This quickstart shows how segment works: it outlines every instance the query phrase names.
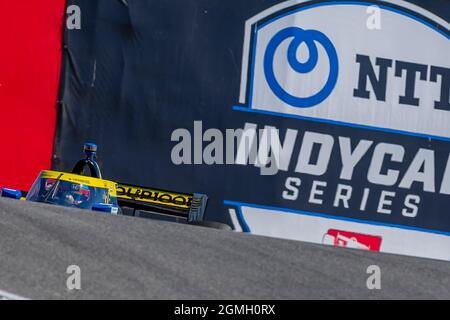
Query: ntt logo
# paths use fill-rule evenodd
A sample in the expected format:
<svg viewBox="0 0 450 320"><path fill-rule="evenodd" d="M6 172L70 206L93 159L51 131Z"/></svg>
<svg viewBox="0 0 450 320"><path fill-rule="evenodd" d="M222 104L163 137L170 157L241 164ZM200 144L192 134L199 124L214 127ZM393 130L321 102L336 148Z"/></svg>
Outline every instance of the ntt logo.
<svg viewBox="0 0 450 320"><path fill-rule="evenodd" d="M315 30L307 30L297 27L288 27L277 33L270 41L267 47L264 58L264 71L266 79L271 89L276 96L283 101L288 104L295 107L306 108L314 106L325 100L331 93L336 83L338 76L338 59L336 50L331 41L322 32ZM280 84L277 80L274 70L274 60L276 51L282 42L286 41L287 39L291 39L287 53L287 60L290 67L297 72L303 74L310 73L317 66L318 60L318 55L317 42L325 49L328 56L329 62L329 76L324 86L316 93L308 97L298 97L287 92ZM306 45L309 55L305 62L298 61L297 54L301 45Z"/></svg>
<svg viewBox="0 0 450 320"><path fill-rule="evenodd" d="M448 22L412 4L400 0L334 1L314 1L290 0L271 7L246 21L243 48L243 59L239 100L234 110L364 129L450 141L450 67L448 57L450 50L450 27Z"/></svg>

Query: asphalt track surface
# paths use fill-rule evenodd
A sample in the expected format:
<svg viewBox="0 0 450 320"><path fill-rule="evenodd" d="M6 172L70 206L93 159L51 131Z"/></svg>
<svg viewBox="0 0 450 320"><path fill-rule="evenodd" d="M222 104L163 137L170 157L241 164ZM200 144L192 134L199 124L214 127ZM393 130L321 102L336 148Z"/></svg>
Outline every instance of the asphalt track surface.
<svg viewBox="0 0 450 320"><path fill-rule="evenodd" d="M0 199L0 291L31 299L427 299L450 299L450 263L446 262L336 248L205 228L124 216L113 216L67 208ZM366 288L367 268L371 265L378 265L381 270L381 290L370 290ZM67 290L66 283L68 275L66 271L69 265L78 265L81 270L81 290Z"/></svg>

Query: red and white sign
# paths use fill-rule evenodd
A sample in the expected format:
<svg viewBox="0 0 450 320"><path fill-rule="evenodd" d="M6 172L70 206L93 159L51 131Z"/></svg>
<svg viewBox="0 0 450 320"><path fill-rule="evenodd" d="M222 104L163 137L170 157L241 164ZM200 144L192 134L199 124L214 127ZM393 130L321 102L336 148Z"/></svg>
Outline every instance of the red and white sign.
<svg viewBox="0 0 450 320"><path fill-rule="evenodd" d="M381 236L375 236L352 232L337 230L333 229L329 229L327 233L324 236L322 243L325 244L332 245L340 247L352 248L379 252L382 240Z"/></svg>

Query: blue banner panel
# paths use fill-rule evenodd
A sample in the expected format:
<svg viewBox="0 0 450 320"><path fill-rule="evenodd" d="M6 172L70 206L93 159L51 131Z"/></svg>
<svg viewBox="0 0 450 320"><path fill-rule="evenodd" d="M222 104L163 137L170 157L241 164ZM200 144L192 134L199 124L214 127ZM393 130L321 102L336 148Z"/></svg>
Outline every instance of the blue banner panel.
<svg viewBox="0 0 450 320"><path fill-rule="evenodd" d="M107 179L190 193L199 192L209 195L207 219L228 223L237 231L332 245L450 260L450 163L450 47L449 36L450 3L446 1L278 1L258 0L236 1L105 1L73 0L68 5L79 6L81 14L80 28L66 29L64 71L61 93L62 104L55 143L54 168L68 171L80 154L79 145L88 140L98 143L101 166Z"/></svg>

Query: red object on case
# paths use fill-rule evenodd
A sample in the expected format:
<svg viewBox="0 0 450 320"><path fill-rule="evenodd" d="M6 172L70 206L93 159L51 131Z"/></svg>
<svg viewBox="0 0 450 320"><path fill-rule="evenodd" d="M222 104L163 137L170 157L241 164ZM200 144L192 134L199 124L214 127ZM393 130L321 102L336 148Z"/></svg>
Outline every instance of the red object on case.
<svg viewBox="0 0 450 320"><path fill-rule="evenodd" d="M360 249L374 251L380 251L382 241L382 237L357 233L353 232L330 229L324 237L323 239L323 243L341 247Z"/></svg>
<svg viewBox="0 0 450 320"><path fill-rule="evenodd" d="M17 189L28 190L41 169L50 169L52 154L56 121L57 101L62 55L62 39L65 5L65 0L15 0L13 1L0 1L0 128L1 132L0 147L3 153L0 159L0 187L5 186Z"/></svg>

